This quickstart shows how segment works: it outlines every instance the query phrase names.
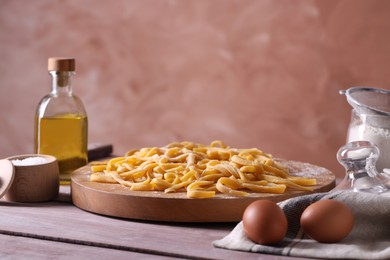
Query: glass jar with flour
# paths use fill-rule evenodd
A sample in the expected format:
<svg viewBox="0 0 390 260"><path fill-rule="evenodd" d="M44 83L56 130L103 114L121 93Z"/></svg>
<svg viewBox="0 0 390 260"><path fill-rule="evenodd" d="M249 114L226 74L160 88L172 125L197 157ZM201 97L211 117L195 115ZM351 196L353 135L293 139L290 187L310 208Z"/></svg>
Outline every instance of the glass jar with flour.
<svg viewBox="0 0 390 260"><path fill-rule="evenodd" d="M389 176L390 168L390 91L376 88L360 87L354 87L344 91L340 91L340 93L346 95L347 101L353 107L352 112L351 120L348 131L347 142L358 141L369 141L375 144L379 149L379 157L376 165L377 171Z"/></svg>

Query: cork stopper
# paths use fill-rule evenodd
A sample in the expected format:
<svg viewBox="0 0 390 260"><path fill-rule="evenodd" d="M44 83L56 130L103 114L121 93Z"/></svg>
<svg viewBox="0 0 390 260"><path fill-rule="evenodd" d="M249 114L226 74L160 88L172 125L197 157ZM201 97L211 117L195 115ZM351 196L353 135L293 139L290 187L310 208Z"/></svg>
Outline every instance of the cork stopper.
<svg viewBox="0 0 390 260"><path fill-rule="evenodd" d="M60 57L50 57L48 60L48 70L51 71L75 71L75 60L74 58Z"/></svg>

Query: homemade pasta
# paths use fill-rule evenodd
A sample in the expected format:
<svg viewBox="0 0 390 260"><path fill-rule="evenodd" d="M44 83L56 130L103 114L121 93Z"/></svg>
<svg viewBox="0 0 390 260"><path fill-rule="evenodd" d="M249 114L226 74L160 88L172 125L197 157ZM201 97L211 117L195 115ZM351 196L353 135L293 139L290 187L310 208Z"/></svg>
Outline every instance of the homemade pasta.
<svg viewBox="0 0 390 260"><path fill-rule="evenodd" d="M315 179L290 176L288 169L273 159L272 156L255 148L247 149L239 149L231 148L220 141L213 141L209 146L188 142L172 143L163 147L156 147L144 148L127 152L125 156L114 158L106 162L91 162L92 173L89 180L96 182L109 183L117 183L127 187L134 191L161 191L166 193L175 192L186 192L188 198L210 198L220 193L236 196L247 196L250 192L283 194L288 188L309 191L313 190L309 186L317 184Z"/></svg>

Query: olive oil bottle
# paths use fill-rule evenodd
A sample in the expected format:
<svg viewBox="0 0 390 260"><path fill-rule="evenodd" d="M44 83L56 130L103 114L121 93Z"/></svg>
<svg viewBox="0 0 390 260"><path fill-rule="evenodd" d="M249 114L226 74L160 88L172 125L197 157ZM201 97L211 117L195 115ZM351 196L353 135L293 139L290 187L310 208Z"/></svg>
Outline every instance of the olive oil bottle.
<svg viewBox="0 0 390 260"><path fill-rule="evenodd" d="M73 94L72 87L72 78L75 74L75 59L71 58L49 58L48 63L48 69L52 79L52 87L51 92L42 99L38 106L35 117L34 149L36 153L53 155L57 158L60 171L60 182L63 184L70 183L70 175L76 169L87 164L88 156L87 146L88 132L88 124L87 115L83 103L78 97Z"/></svg>

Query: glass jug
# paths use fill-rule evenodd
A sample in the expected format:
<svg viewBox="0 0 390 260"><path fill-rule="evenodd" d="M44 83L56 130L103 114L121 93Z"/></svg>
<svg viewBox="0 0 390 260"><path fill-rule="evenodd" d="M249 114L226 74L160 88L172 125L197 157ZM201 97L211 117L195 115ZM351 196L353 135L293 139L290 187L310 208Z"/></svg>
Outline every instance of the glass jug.
<svg viewBox="0 0 390 260"><path fill-rule="evenodd" d="M340 91L340 93L345 95L349 104L353 107L352 112L351 119L348 130L347 138L347 142L360 141L369 141L376 145L379 149L379 157L376 163L376 167L377 171L390 178L390 97L390 91L382 89L365 87L354 87L347 90Z"/></svg>

